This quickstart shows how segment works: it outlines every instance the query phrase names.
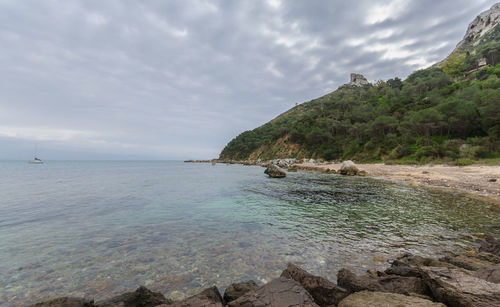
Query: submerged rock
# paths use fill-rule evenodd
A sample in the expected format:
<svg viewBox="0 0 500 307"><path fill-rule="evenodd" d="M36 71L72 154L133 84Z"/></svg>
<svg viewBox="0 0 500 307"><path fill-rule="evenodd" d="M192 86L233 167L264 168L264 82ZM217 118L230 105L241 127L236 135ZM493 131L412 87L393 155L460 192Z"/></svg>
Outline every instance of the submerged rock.
<svg viewBox="0 0 500 307"><path fill-rule="evenodd" d="M175 302L167 306L176 307L222 307L224 304L224 302L217 287L213 286L204 290L200 293L193 296L187 298L181 301Z"/></svg>
<svg viewBox="0 0 500 307"><path fill-rule="evenodd" d="M269 164L264 172L266 174L274 178L281 178L286 177L286 173L281 169L277 166L272 164Z"/></svg>
<svg viewBox="0 0 500 307"><path fill-rule="evenodd" d="M128 292L109 299L96 304L96 306L101 307L152 307L163 304L169 304L173 302L166 298L160 293L151 291L145 287L141 286L136 291L132 292Z"/></svg>
<svg viewBox="0 0 500 307"><path fill-rule="evenodd" d="M250 280L238 283L234 283L227 287L224 293L224 294L223 298L226 303L233 301L237 299L243 295L251 291L255 290L259 287L254 281Z"/></svg>
<svg viewBox="0 0 500 307"><path fill-rule="evenodd" d="M289 263L286 269L282 272L281 277L292 279L298 282L307 290L314 300L319 306L325 306L336 305L347 295L347 291L334 283L322 277L313 275L291 263Z"/></svg>
<svg viewBox="0 0 500 307"><path fill-rule="evenodd" d="M349 160L345 161L343 161L339 172L343 175L348 175L352 176L357 175L359 171L353 161Z"/></svg>
<svg viewBox="0 0 500 307"><path fill-rule="evenodd" d="M246 294L234 301L229 303L228 306L235 307L248 307L281 306L293 306L314 307L318 306L314 301L310 294L296 281L282 277L281 277L264 285L252 292Z"/></svg>
<svg viewBox="0 0 500 307"><path fill-rule="evenodd" d="M404 306L421 307L446 307L442 304L433 302L427 299L399 294L383 292L362 291L349 295L348 297L341 301L338 307L358 307L362 306L379 307L400 307Z"/></svg>
<svg viewBox="0 0 500 307"><path fill-rule="evenodd" d="M460 270L441 267L421 267L420 269L423 279L432 292L434 298L443 303L450 306L480 306L484 307L491 306L500 306L500 285L486 281L470 275Z"/></svg>
<svg viewBox="0 0 500 307"><path fill-rule="evenodd" d="M31 307L91 307L95 306L93 300L88 300L84 298L62 297L38 303L31 305Z"/></svg>

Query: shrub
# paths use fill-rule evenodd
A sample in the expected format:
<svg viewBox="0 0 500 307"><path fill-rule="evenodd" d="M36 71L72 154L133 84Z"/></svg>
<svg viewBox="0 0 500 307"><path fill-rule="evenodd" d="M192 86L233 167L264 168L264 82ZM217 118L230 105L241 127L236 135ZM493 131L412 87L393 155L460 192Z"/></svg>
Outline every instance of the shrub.
<svg viewBox="0 0 500 307"><path fill-rule="evenodd" d="M389 155L389 159L399 159L412 153L409 147L407 146L399 145L393 149Z"/></svg>
<svg viewBox="0 0 500 307"><path fill-rule="evenodd" d="M419 161L426 160L425 158L430 157L437 157L439 154L437 150L437 149L432 146L424 146L420 148L419 148L417 152L416 151L416 156Z"/></svg>
<svg viewBox="0 0 500 307"><path fill-rule="evenodd" d="M456 160L455 164L458 166L467 166L475 163L476 162L470 159L467 159L463 158L461 159Z"/></svg>

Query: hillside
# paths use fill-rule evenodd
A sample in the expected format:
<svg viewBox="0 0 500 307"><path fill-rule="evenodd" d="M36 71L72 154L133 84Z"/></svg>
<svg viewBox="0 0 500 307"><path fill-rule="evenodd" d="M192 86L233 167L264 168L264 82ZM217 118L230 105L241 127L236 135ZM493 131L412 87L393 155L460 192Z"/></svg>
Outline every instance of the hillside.
<svg viewBox="0 0 500 307"><path fill-rule="evenodd" d="M229 142L220 155L221 159L247 160L283 158L321 158L328 160L352 158L362 162L384 159L398 159L426 161L438 158L461 159L491 158L500 156L500 64L500 2L481 14L469 25L465 37L445 60L430 68L414 72L404 80L396 78L378 82L374 85L356 81L342 86L330 94L296 106L260 127L244 132Z"/></svg>

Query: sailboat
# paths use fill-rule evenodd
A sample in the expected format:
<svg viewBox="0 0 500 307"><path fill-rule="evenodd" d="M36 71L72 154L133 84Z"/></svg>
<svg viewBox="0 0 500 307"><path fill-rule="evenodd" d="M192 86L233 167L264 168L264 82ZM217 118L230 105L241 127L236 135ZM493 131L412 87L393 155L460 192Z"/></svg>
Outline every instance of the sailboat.
<svg viewBox="0 0 500 307"><path fill-rule="evenodd" d="M37 146L35 145L34 159L33 160L29 160L28 163L33 164L43 164L43 160L39 159L37 156Z"/></svg>

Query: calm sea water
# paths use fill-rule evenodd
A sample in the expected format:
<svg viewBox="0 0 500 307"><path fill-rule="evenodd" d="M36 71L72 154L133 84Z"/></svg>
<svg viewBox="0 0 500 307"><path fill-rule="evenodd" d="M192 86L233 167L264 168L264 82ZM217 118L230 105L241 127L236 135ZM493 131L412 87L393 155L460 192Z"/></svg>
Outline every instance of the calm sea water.
<svg viewBox="0 0 500 307"><path fill-rule="evenodd" d="M285 179L271 179L264 175L262 168L233 165L188 164L180 162L48 162L42 165L31 165L23 162L0 162L0 305L24 305L50 295L72 295L104 298L114 293L142 285L178 298L214 284L222 289L232 282L250 279L263 283L278 276L288 261L296 262L312 272L335 280L336 271L345 266L359 273L369 269L385 267L384 260L406 251L423 255L435 255L447 250L463 250L471 247L475 237L484 234L500 235L500 206L470 198L464 195L401 185L364 177L351 177L304 173L289 173Z"/></svg>

